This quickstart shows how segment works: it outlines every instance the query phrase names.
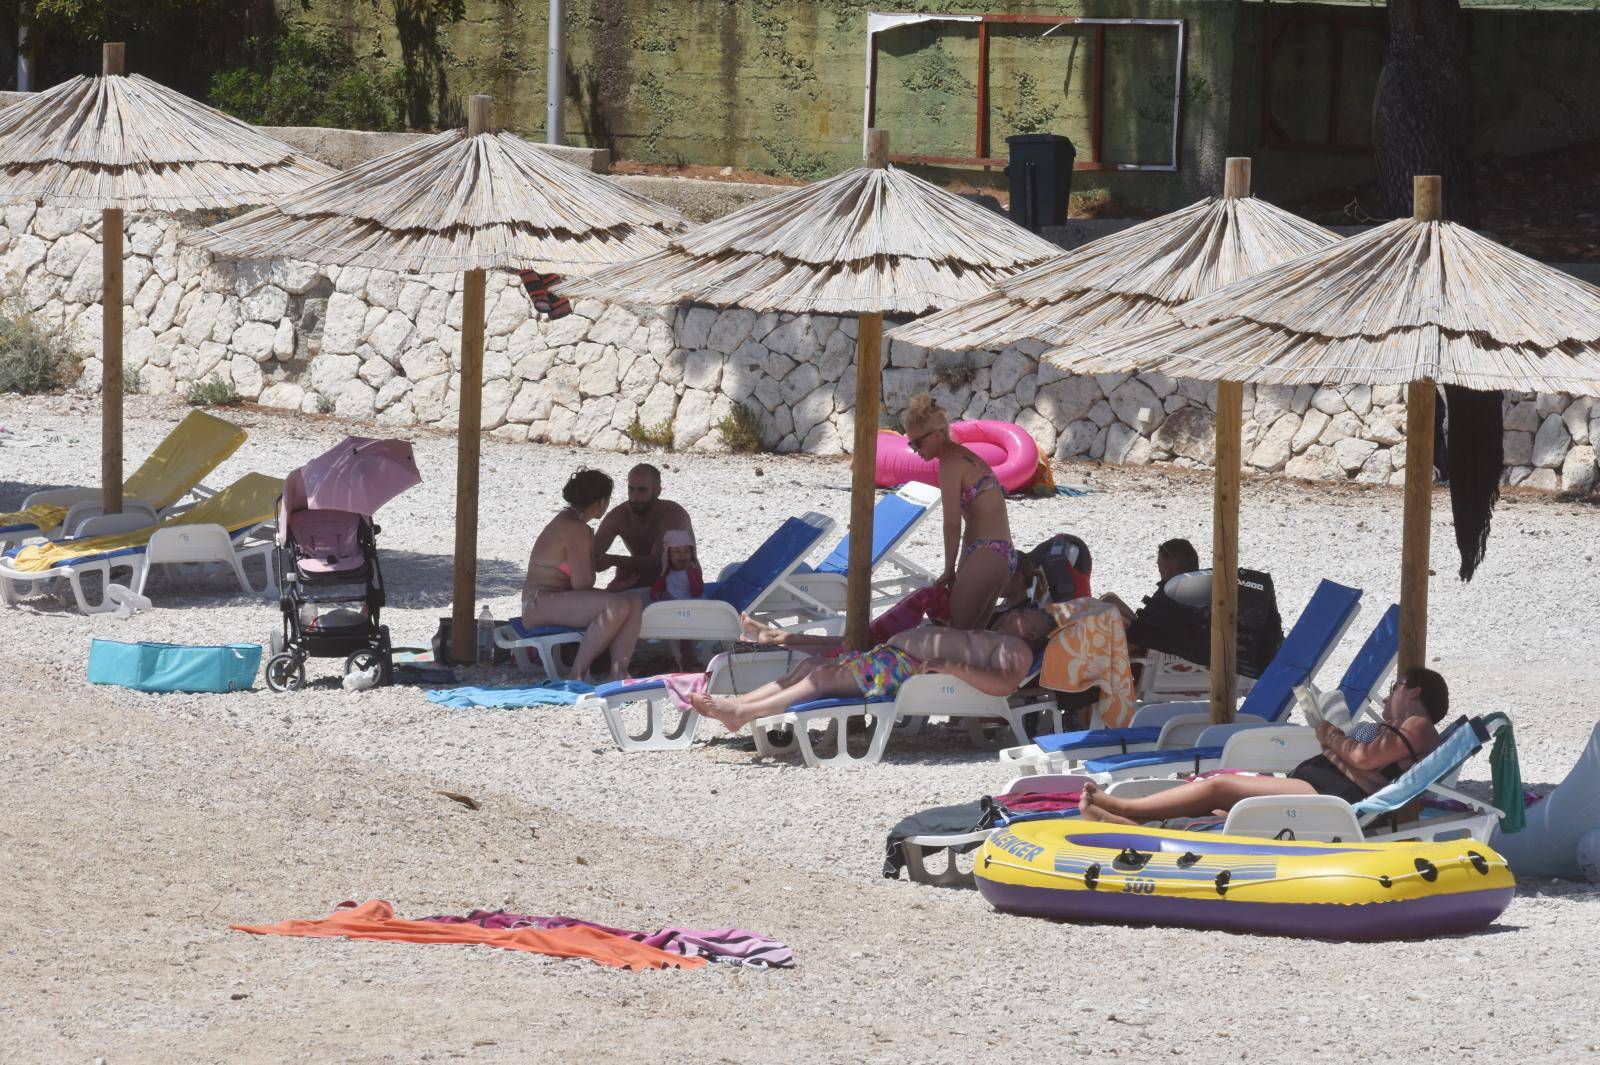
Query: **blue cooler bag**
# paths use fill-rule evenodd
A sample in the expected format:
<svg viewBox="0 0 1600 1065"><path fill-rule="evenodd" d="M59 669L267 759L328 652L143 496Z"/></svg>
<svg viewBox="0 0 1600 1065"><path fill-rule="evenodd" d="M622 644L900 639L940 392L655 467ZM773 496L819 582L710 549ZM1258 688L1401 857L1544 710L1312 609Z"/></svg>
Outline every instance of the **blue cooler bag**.
<svg viewBox="0 0 1600 1065"><path fill-rule="evenodd" d="M161 643L130 643L93 639L88 666L88 680L92 683L117 685L147 692L226 692L251 688L260 665L262 648L255 644L235 644L223 646L191 646Z"/></svg>

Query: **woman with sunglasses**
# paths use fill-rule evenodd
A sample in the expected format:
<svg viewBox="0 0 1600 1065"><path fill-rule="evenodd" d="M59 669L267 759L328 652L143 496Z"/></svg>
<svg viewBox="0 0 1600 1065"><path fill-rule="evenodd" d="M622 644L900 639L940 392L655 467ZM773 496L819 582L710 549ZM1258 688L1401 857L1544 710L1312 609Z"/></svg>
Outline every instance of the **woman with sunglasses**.
<svg viewBox="0 0 1600 1065"><path fill-rule="evenodd" d="M1012 542L1003 487L987 463L950 437L948 416L928 393L919 393L910 399L904 421L910 447L921 459L939 462L939 486L942 492L946 565L938 583L950 587L950 627L974 631L988 627L997 596L1017 570L1017 553Z"/></svg>
<svg viewBox="0 0 1600 1065"><path fill-rule="evenodd" d="M1395 684L1385 702L1382 718L1371 736L1349 735L1326 721L1316 727L1322 753L1298 765L1288 776L1225 774L1203 778L1140 799L1111 796L1092 783L1085 784L1079 808L1083 817L1117 823L1136 824L1188 817L1204 817L1228 810L1245 797L1272 795L1333 795L1353 804L1362 800L1392 781L1439 745L1437 725L1448 714L1449 696L1445 679L1433 670L1413 666Z"/></svg>

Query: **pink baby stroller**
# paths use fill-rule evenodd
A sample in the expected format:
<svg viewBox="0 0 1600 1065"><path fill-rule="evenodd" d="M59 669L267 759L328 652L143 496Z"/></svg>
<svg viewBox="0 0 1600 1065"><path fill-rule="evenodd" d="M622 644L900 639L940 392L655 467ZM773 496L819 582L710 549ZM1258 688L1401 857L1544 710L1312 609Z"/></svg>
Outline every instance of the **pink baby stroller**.
<svg viewBox="0 0 1600 1065"><path fill-rule="evenodd" d="M279 505L277 541L282 633L274 635L264 678L272 691L293 691L306 684L306 658L344 658L346 674L378 667L382 684L392 680L392 653L388 628L379 622L386 595L371 514L383 502L419 481L409 443L350 438L336 448L287 476ZM398 464L398 476L388 469Z"/></svg>

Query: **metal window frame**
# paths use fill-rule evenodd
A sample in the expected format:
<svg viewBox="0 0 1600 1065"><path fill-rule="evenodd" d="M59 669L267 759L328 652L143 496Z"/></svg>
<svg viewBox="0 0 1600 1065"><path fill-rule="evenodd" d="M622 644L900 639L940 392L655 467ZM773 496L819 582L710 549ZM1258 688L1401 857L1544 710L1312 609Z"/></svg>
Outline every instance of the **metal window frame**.
<svg viewBox="0 0 1600 1065"><path fill-rule="evenodd" d="M991 156L989 117L988 27L992 25L1048 25L1043 37L1066 25L1096 27L1089 159L1076 159L1074 169L1087 171L1176 172L1180 169L1184 112L1183 104L1187 51L1187 19L1108 18L998 14L919 14L868 12L867 67L862 144L875 119L878 64L877 35L896 28L925 22L976 23L978 34L977 122L974 156L950 156L904 153L890 154L891 162L962 167L1005 167L1008 158ZM1153 26L1174 28L1177 35L1173 107L1171 160L1167 163L1108 163L1101 158L1103 131L1104 74L1103 60L1106 28L1121 26Z"/></svg>
<svg viewBox="0 0 1600 1065"><path fill-rule="evenodd" d="M1374 151L1373 144L1339 144L1339 108L1342 90L1345 31L1350 28L1374 29L1387 33L1388 22L1386 14L1358 9L1331 11L1315 11L1296 8L1278 12L1270 2L1262 7L1262 76L1260 102L1261 124L1261 143L1264 148L1294 152L1369 155ZM1282 41L1292 29L1301 24L1319 24L1328 26L1333 37L1329 63L1329 113L1327 129L1322 141L1300 141L1290 137L1277 120L1273 110L1272 79Z"/></svg>

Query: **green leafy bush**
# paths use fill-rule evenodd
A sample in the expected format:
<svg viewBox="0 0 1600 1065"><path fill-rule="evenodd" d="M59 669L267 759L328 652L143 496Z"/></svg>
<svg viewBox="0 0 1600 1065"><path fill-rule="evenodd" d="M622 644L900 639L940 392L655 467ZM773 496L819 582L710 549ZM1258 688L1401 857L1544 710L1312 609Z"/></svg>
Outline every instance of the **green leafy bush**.
<svg viewBox="0 0 1600 1065"><path fill-rule="evenodd" d="M27 394L46 392L67 385L76 373L78 363L59 334L54 330L42 325L25 312L9 307L0 307L0 392Z"/></svg>
<svg viewBox="0 0 1600 1065"><path fill-rule="evenodd" d="M742 402L735 402L727 416L720 420L716 427L722 442L731 451L737 453L754 453L762 450L760 416L754 408Z"/></svg>
<svg viewBox="0 0 1600 1065"><path fill-rule="evenodd" d="M242 398L231 381L227 381L216 375L212 375L206 379L192 382L186 392L186 402L192 406L236 406L242 402Z"/></svg>
<svg viewBox="0 0 1600 1065"><path fill-rule="evenodd" d="M671 450L673 446L674 436L674 428L670 419L653 426L645 426L637 414L625 431L628 438L635 443L645 446Z"/></svg>
<svg viewBox="0 0 1600 1065"><path fill-rule="evenodd" d="M284 22L271 38L251 40L252 64L216 73L210 85L211 104L255 125L308 126L374 130L404 130L405 74L401 66L358 55L354 47L335 30L311 28L294 22Z"/></svg>

